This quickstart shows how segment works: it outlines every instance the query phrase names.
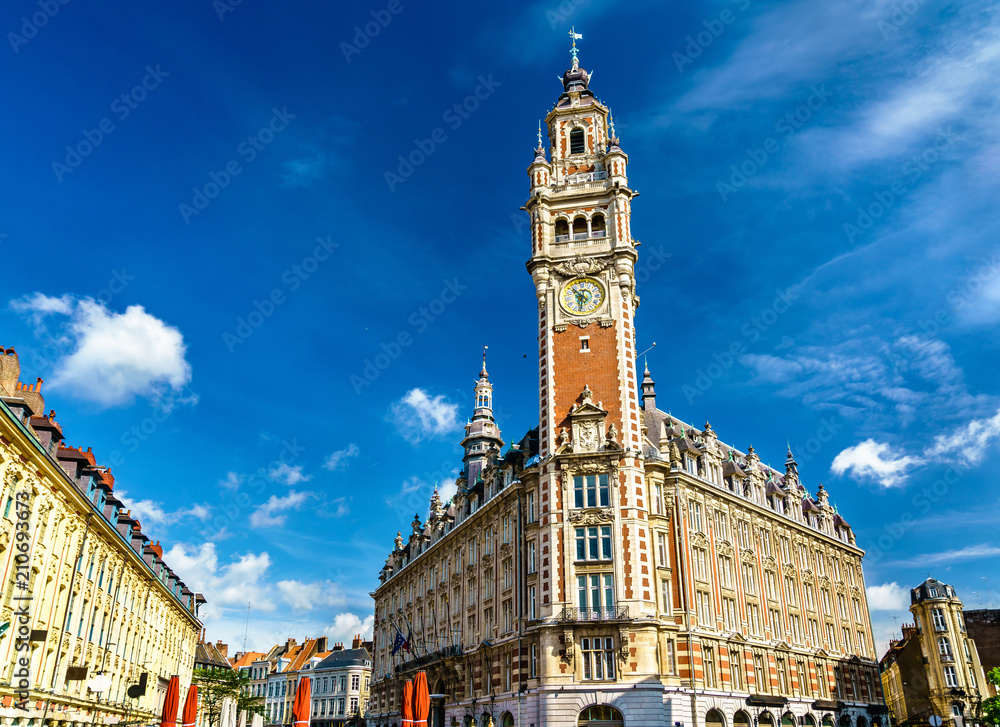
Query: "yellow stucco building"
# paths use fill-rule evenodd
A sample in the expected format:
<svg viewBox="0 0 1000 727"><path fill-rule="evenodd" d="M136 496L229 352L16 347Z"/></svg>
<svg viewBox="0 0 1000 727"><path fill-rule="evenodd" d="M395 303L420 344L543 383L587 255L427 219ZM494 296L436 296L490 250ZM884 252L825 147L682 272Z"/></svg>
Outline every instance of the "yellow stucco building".
<svg viewBox="0 0 1000 727"><path fill-rule="evenodd" d="M196 610L205 599L188 589L162 559L162 548L142 534L140 524L114 495L114 478L108 468L100 466L89 449L67 447L53 412L46 414L40 379L32 385L21 384L19 359L13 349L0 349L0 632L0 725L146 724L157 719L169 678L177 673L185 690L190 681L200 624Z"/></svg>

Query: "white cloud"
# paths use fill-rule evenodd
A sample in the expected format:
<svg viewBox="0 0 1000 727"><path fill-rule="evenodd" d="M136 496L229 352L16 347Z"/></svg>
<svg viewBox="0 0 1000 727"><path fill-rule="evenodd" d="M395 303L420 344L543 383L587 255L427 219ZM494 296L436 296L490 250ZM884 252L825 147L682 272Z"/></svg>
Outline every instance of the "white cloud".
<svg viewBox="0 0 1000 727"><path fill-rule="evenodd" d="M245 476L233 471L227 472L226 479L219 481L219 486L222 488L232 490L237 490L245 479Z"/></svg>
<svg viewBox="0 0 1000 727"><path fill-rule="evenodd" d="M70 295L54 298L37 294L10 302L11 308L36 320L55 314L68 317L63 333L52 338L66 341L69 351L57 361L54 374L49 382L53 388L62 388L79 398L107 407L126 405L139 396L162 404L172 394L176 394L191 381L191 368L186 359L186 346L180 331L146 312L142 306L129 306L124 313L111 312L104 304L89 298L75 299Z"/></svg>
<svg viewBox="0 0 1000 727"><path fill-rule="evenodd" d="M291 466L283 462L281 462L267 473L270 478L289 486L311 480L313 476L303 474L303 467L300 465Z"/></svg>
<svg viewBox="0 0 1000 727"><path fill-rule="evenodd" d="M924 554L908 559L896 561L890 564L895 567L921 567L927 565L946 564L950 565L960 562L1000 556L1000 547L987 544L981 544L943 552Z"/></svg>
<svg viewBox="0 0 1000 727"><path fill-rule="evenodd" d="M1000 436L1000 408L993 417L986 419L973 419L952 433L935 436L934 444L927 454L930 456L951 461L958 461L966 465L974 465L981 462L989 445Z"/></svg>
<svg viewBox="0 0 1000 727"><path fill-rule="evenodd" d="M887 488L903 484L910 469L918 465L920 461L913 456L894 454L888 444L877 442L871 438L844 450L835 457L830 469L836 474L852 473L856 476L875 480L880 485Z"/></svg>
<svg viewBox="0 0 1000 727"><path fill-rule="evenodd" d="M402 399L391 406L390 417L395 423L400 433L412 441L418 441L430 436L438 436L452 432L459 427L458 414L458 405L450 402L442 395L430 397L424 389L413 388Z"/></svg>
<svg viewBox="0 0 1000 727"><path fill-rule="evenodd" d="M126 490L116 490L115 495L131 513L136 518L142 523L144 532L148 535L153 531L158 531L160 536L171 525L189 517L200 520L205 520L211 515L211 507L205 504L197 503L173 511L167 510L162 502L149 499L133 500Z"/></svg>
<svg viewBox="0 0 1000 727"><path fill-rule="evenodd" d="M324 629L324 633L329 636L331 641L344 643L345 647L349 646L354 636L360 634L363 639L371 639L374 615L367 615L363 620L353 613L343 613L336 616L333 623Z"/></svg>
<svg viewBox="0 0 1000 727"><path fill-rule="evenodd" d="M350 460L358 456L360 450L356 443L351 443L344 449L336 451L329 455L322 466L327 470L334 471L345 468Z"/></svg>
<svg viewBox="0 0 1000 727"><path fill-rule="evenodd" d="M271 496L267 502L258 507L249 517L250 526L263 528L283 526L286 520L288 510L298 510L314 494L310 492L299 492L292 490L285 497Z"/></svg>
<svg viewBox="0 0 1000 727"><path fill-rule="evenodd" d="M342 605L347 601L337 585L330 581L326 581L307 583L295 580L283 580L276 584L279 592L285 603L293 609L309 611L322 606L337 606Z"/></svg>
<svg viewBox="0 0 1000 727"><path fill-rule="evenodd" d="M207 542L196 548L182 543L174 546L164 554L164 559L191 590L205 594L207 601L203 615L209 618L218 617L226 606L244 606L249 602L253 602L254 608L272 612L277 606L269 595L274 591L264 580L272 561L267 552L238 554L228 563L220 565L215 543Z"/></svg>
<svg viewBox="0 0 1000 727"><path fill-rule="evenodd" d="M450 501L457 493L457 485L454 480L451 480L438 485L439 496L443 503Z"/></svg>
<svg viewBox="0 0 1000 727"><path fill-rule="evenodd" d="M908 609L910 601L909 590L894 582L873 586L867 586L866 593L870 610L883 611L904 611Z"/></svg>

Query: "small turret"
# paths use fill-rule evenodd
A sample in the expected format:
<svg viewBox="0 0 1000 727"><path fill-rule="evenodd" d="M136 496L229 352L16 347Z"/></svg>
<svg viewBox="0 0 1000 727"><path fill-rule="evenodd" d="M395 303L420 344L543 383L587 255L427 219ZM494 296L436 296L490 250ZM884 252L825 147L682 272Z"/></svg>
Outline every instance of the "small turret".
<svg viewBox="0 0 1000 727"><path fill-rule="evenodd" d="M652 378L648 367L648 363L646 363L641 387L642 391L642 407L644 411L654 411L656 407L655 397L655 383Z"/></svg>

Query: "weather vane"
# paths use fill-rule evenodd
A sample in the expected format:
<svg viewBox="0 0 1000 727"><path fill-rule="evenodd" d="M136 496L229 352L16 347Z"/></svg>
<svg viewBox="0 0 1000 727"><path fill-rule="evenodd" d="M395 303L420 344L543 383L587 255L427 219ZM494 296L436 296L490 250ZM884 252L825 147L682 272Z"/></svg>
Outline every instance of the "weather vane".
<svg viewBox="0 0 1000 727"><path fill-rule="evenodd" d="M575 32L575 25L569 32L573 42L571 50L572 60L573 58L572 65L573 70L577 70L579 66L576 43L576 39L582 39L582 35Z"/></svg>

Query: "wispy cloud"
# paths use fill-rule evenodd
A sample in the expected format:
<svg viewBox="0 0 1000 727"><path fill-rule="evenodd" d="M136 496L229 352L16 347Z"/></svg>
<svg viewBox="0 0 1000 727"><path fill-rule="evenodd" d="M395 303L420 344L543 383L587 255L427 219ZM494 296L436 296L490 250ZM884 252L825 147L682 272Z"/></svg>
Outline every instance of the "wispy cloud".
<svg viewBox="0 0 1000 727"><path fill-rule="evenodd" d="M272 495L265 503L261 505L250 515L249 522L252 527L259 528L281 527L285 524L289 512L298 510L314 495L310 492L300 492L293 490L283 497Z"/></svg>
<svg viewBox="0 0 1000 727"><path fill-rule="evenodd" d="M332 471L340 470L346 468L350 460L358 456L360 451L358 445L354 443L350 443L346 448L336 451L329 455L323 464L323 468Z"/></svg>
<svg viewBox="0 0 1000 727"><path fill-rule="evenodd" d="M951 564L960 562L1000 556L1000 547L985 543L980 545L968 546L963 548L935 553L929 553L907 559L895 561L888 565L896 567L916 567L946 563Z"/></svg>
<svg viewBox="0 0 1000 727"><path fill-rule="evenodd" d="M302 465L290 465L284 462L281 462L268 471L268 476L274 480L290 486L311 480L313 476L304 474Z"/></svg>

